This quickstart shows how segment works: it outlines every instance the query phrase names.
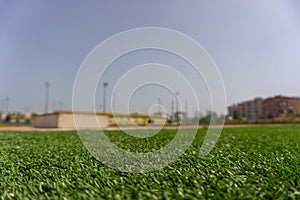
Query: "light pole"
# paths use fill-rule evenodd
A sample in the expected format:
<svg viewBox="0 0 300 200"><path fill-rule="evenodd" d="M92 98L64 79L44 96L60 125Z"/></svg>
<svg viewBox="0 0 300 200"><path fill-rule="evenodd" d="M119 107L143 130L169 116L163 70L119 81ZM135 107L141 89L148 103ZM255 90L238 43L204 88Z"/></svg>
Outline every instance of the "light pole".
<svg viewBox="0 0 300 200"><path fill-rule="evenodd" d="M48 113L48 108L49 104L48 106L49 102L49 89L50 85L49 82L45 82L46 91L45 102L45 111L44 109L45 114Z"/></svg>
<svg viewBox="0 0 300 200"><path fill-rule="evenodd" d="M113 112L111 113L115 113L116 111L116 96L114 91L113 96Z"/></svg>
<svg viewBox="0 0 300 200"><path fill-rule="evenodd" d="M105 81L103 84L103 113L106 113L106 88L108 85L107 81L106 83Z"/></svg>
<svg viewBox="0 0 300 200"><path fill-rule="evenodd" d="M179 112L178 108L179 110L179 104L178 106L179 102L178 97L179 99L178 95L179 97L179 92L176 92L176 112Z"/></svg>
<svg viewBox="0 0 300 200"><path fill-rule="evenodd" d="M4 112L4 106L5 100L3 99L1 99L1 112Z"/></svg>
<svg viewBox="0 0 300 200"><path fill-rule="evenodd" d="M161 106L160 108L161 104L161 99L160 98L156 99L158 100L158 106L159 110L158 111L160 115L161 113Z"/></svg>
<svg viewBox="0 0 300 200"><path fill-rule="evenodd" d="M185 109L186 117L188 114L188 102L189 101L185 100Z"/></svg>
<svg viewBox="0 0 300 200"><path fill-rule="evenodd" d="M171 111L172 121L174 117L174 100L172 98L171 105Z"/></svg>
<svg viewBox="0 0 300 200"><path fill-rule="evenodd" d="M178 124L179 124L179 120L180 122L179 117L179 109L178 111L179 108L179 104L178 106L179 102L179 98L178 100L179 96L178 98L179 94L179 92L176 92L176 112L175 117Z"/></svg>
<svg viewBox="0 0 300 200"><path fill-rule="evenodd" d="M9 104L10 98L7 97L6 100L6 111L8 114L9 108Z"/></svg>

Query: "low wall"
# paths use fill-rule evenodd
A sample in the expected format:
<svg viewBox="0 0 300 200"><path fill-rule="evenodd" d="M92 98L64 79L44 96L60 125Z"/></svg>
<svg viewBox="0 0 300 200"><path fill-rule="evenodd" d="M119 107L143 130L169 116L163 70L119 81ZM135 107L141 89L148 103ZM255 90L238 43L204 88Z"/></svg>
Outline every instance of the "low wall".
<svg viewBox="0 0 300 200"><path fill-rule="evenodd" d="M35 128L60 128L77 129L75 128L82 129L93 129L106 128L109 124L109 117L105 115L96 115L96 118L94 113L74 113L74 117L72 112L57 112L50 114L46 114L37 116L33 124ZM78 126L75 126L75 120L76 121L76 125Z"/></svg>
<svg viewBox="0 0 300 200"><path fill-rule="evenodd" d="M167 119L167 117L156 116L152 116L136 114L113 114L109 113L107 116L109 117L109 124L113 126L117 125L122 126L144 126L150 124L150 123L154 125L163 125L166 123Z"/></svg>
<svg viewBox="0 0 300 200"><path fill-rule="evenodd" d="M52 114L50 114L40 115L36 117L33 124L35 128L58 128L58 114L56 113Z"/></svg>
<svg viewBox="0 0 300 200"><path fill-rule="evenodd" d="M95 129L104 128L108 127L109 123L109 119L107 116L103 115L96 115L96 117L95 118L95 114L80 114L75 113L73 117L73 114L72 114L63 113L59 115L58 127L61 128L67 128L90 129ZM75 126L75 122L76 120L76 125L78 126Z"/></svg>
<svg viewBox="0 0 300 200"><path fill-rule="evenodd" d="M101 113L83 112L61 111L57 111L51 114L46 114L37 116L34 122L34 127L39 128L53 128L84 129L97 129L101 128L102 129L107 127L110 125L131 126L138 125L142 126L147 125L150 123L154 125L164 125L168 119L166 117L154 116L143 115L135 114L130 115L126 114L121 114Z"/></svg>

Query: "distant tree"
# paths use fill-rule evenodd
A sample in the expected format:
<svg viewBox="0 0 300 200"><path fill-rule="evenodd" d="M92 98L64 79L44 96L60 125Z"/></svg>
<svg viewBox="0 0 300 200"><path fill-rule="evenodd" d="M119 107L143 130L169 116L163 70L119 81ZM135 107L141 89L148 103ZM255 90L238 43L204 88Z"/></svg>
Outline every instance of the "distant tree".
<svg viewBox="0 0 300 200"><path fill-rule="evenodd" d="M172 124L172 120L170 119L168 119L167 122L168 124Z"/></svg>
<svg viewBox="0 0 300 200"><path fill-rule="evenodd" d="M243 117L242 116L238 116L236 119L240 121L244 120L243 119Z"/></svg>
<svg viewBox="0 0 300 200"><path fill-rule="evenodd" d="M201 119L200 117L199 124L204 125L206 125L210 123L208 122L207 117L202 117Z"/></svg>
<svg viewBox="0 0 300 200"><path fill-rule="evenodd" d="M8 113L7 116L6 116L4 121L6 122L10 122L12 117L10 113Z"/></svg>
<svg viewBox="0 0 300 200"><path fill-rule="evenodd" d="M32 113L32 116L31 117L33 121L38 115L38 113Z"/></svg>
<svg viewBox="0 0 300 200"><path fill-rule="evenodd" d="M220 116L220 118L216 112L214 112L208 111L206 115L206 116L200 118L199 123L199 124L206 125L213 124L217 124L223 122L223 120L225 116L223 115Z"/></svg>

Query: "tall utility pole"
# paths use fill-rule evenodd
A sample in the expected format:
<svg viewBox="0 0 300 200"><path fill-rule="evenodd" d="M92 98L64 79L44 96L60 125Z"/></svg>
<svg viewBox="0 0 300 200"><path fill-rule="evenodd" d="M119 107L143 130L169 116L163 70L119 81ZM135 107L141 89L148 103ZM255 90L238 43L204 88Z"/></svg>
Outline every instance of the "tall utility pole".
<svg viewBox="0 0 300 200"><path fill-rule="evenodd" d="M114 91L113 96L113 109L112 113L116 113L116 96Z"/></svg>
<svg viewBox="0 0 300 200"><path fill-rule="evenodd" d="M106 83L105 81L103 84L103 113L106 113L106 88L108 85L107 81Z"/></svg>
<svg viewBox="0 0 300 200"><path fill-rule="evenodd" d="M179 104L178 106L179 102L179 98L178 95L179 97L179 92L176 92L176 111L178 114L179 110Z"/></svg>
<svg viewBox="0 0 300 200"><path fill-rule="evenodd" d="M5 100L3 99L1 99L1 112L4 112L4 108Z"/></svg>
<svg viewBox="0 0 300 200"><path fill-rule="evenodd" d="M9 104L10 98L7 97L6 100L6 111L8 114L9 108Z"/></svg>
<svg viewBox="0 0 300 200"><path fill-rule="evenodd" d="M179 99L178 95L179 97L179 92L176 92L176 108L175 119L178 125L179 125L180 121L179 116Z"/></svg>
<svg viewBox="0 0 300 200"><path fill-rule="evenodd" d="M45 100L45 108L44 112L45 114L48 113L49 101L49 89L50 85L49 82L45 82L46 91Z"/></svg>
<svg viewBox="0 0 300 200"><path fill-rule="evenodd" d="M185 100L185 109L186 117L188 114L188 102L189 101Z"/></svg>
<svg viewBox="0 0 300 200"><path fill-rule="evenodd" d="M171 103L171 112L173 118L174 116L174 100L172 100Z"/></svg>
<svg viewBox="0 0 300 200"><path fill-rule="evenodd" d="M159 110L158 111L160 115L161 113L161 100L162 99L158 98L158 106Z"/></svg>

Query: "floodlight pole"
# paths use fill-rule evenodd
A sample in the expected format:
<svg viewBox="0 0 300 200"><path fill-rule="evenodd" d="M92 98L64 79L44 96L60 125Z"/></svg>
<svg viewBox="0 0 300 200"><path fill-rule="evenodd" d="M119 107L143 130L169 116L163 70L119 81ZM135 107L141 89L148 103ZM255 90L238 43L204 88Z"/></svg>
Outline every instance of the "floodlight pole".
<svg viewBox="0 0 300 200"><path fill-rule="evenodd" d="M159 106L158 104L159 108L159 114L161 114L161 106L160 108L161 104L161 100L162 99L158 98L158 102Z"/></svg>
<svg viewBox="0 0 300 200"><path fill-rule="evenodd" d="M178 108L179 110L179 104L178 106L179 102L178 97L179 99L178 95L179 97L179 92L176 92L176 112L178 113L179 112Z"/></svg>
<svg viewBox="0 0 300 200"><path fill-rule="evenodd" d="M174 116L174 100L172 98L171 105L171 112L173 118Z"/></svg>
<svg viewBox="0 0 300 200"><path fill-rule="evenodd" d="M6 100L6 111L8 114L9 108L9 104L10 98L7 97Z"/></svg>
<svg viewBox="0 0 300 200"><path fill-rule="evenodd" d="M105 81L103 84L103 113L106 113L106 88L108 85L107 81L106 83Z"/></svg>
<svg viewBox="0 0 300 200"><path fill-rule="evenodd" d="M179 124L179 109L178 111L179 108L179 104L178 106L179 102L179 98L178 95L179 97L179 92L176 92L176 114L175 115L177 123Z"/></svg>
<svg viewBox="0 0 300 200"><path fill-rule="evenodd" d="M5 100L3 99L1 99L1 112L4 112L4 108Z"/></svg>
<svg viewBox="0 0 300 200"><path fill-rule="evenodd" d="M49 82L45 82L46 91L45 100L45 108L44 113L47 114L48 113L49 101L49 89L50 85Z"/></svg>

